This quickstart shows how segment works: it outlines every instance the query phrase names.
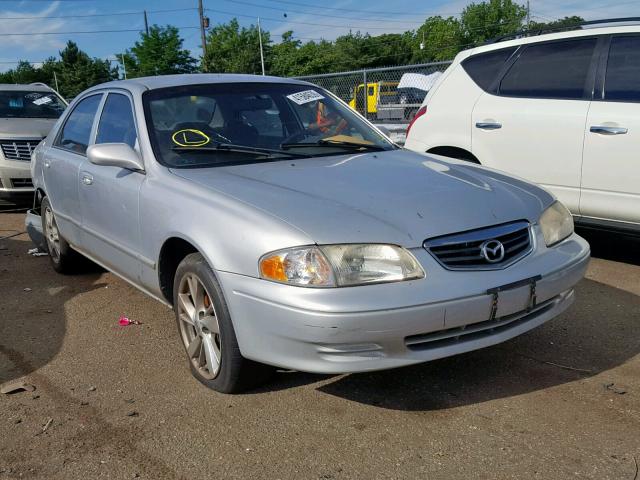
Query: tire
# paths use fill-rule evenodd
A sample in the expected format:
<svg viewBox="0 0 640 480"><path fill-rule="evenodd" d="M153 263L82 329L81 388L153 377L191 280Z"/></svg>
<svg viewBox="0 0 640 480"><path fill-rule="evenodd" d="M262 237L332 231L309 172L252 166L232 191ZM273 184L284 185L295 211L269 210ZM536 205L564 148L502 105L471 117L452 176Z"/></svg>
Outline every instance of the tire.
<svg viewBox="0 0 640 480"><path fill-rule="evenodd" d="M174 310L179 334L185 349L192 374L199 381L207 387L222 393L238 393L260 385L268 380L274 369L268 366L243 358L240 351L227 305L220 285L213 271L201 254L195 252L185 257L179 265L174 278L173 295Z"/></svg>
<svg viewBox="0 0 640 480"><path fill-rule="evenodd" d="M41 204L42 229L50 259L51 265L56 272L63 274L69 274L77 271L81 257L78 253L74 251L68 243L60 233L58 229L54 214L47 196L43 197Z"/></svg>

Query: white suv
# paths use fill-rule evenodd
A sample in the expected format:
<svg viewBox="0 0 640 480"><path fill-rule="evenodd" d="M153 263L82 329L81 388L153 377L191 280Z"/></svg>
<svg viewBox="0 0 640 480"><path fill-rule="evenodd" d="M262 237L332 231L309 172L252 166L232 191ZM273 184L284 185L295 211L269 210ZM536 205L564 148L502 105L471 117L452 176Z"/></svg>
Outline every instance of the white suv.
<svg viewBox="0 0 640 480"><path fill-rule="evenodd" d="M552 191L573 213L577 222L587 226L602 227L640 233L640 25L593 28L501 41L461 52L426 97L407 133L406 147L419 152L428 152L478 163L512 173L538 183Z"/></svg>

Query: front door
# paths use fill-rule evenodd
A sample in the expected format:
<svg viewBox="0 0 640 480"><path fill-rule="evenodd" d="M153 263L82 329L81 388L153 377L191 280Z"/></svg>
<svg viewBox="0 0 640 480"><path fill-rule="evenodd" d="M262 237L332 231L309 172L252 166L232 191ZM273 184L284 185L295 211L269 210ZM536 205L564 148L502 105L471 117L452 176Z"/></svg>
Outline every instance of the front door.
<svg viewBox="0 0 640 480"><path fill-rule="evenodd" d="M45 186L45 190L56 216L56 222L64 238L73 245L78 245L80 241L81 210L79 201L78 177L80 165L86 160L86 150L90 142L90 138L95 116L103 94L95 94L80 100L66 119L59 135L54 141L53 146L44 150L43 167L43 175Z"/></svg>
<svg viewBox="0 0 640 480"><path fill-rule="evenodd" d="M139 214L139 191L145 179L144 173L136 172L118 167L95 165L86 160L80 167L79 183L82 214L83 248L98 261L108 268L133 281L139 280L141 270ZM95 144L108 143L125 143L135 149L137 148L137 135L132 106L129 96L123 93L110 92L104 102L96 132Z"/></svg>
<svg viewBox="0 0 640 480"><path fill-rule="evenodd" d="M640 223L640 34L639 35L614 36L611 40L606 68L603 78L603 89L599 89L589 111L585 134L581 200L580 205L581 214L586 217L617 221Z"/></svg>
<svg viewBox="0 0 640 480"><path fill-rule="evenodd" d="M484 93L477 102L472 115L472 151L482 164L517 175L548 188L575 214L579 213L580 186L584 127L589 107L590 93L589 85L593 83L592 70L595 63L596 38L539 43L524 47L518 57L505 73L498 86L497 94Z"/></svg>

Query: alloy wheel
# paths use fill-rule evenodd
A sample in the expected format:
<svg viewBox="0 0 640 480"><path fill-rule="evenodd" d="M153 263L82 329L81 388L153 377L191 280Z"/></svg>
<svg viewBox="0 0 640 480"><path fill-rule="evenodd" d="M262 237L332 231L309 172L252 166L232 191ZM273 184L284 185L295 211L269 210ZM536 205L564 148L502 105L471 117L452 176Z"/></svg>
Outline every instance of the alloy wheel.
<svg viewBox="0 0 640 480"><path fill-rule="evenodd" d="M180 281L178 296L178 315L181 337L192 365L203 378L210 380L216 378L220 371L221 363L221 340L218 320L212 300L203 283L195 273L186 273Z"/></svg>
<svg viewBox="0 0 640 480"><path fill-rule="evenodd" d="M58 261L60 257L60 237L58 228L52 211L50 206L46 206L44 214L45 218L45 228L46 230L45 235L50 256L56 261Z"/></svg>

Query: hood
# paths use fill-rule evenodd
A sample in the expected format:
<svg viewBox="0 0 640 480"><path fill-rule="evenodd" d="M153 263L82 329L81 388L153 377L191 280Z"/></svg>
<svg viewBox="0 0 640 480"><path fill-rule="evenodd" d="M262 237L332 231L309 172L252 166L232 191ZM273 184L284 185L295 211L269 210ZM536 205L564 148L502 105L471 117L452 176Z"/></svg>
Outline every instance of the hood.
<svg viewBox="0 0 640 480"><path fill-rule="evenodd" d="M41 139L46 137L53 126L57 121L57 119L29 118L6 118L0 118L0 139Z"/></svg>
<svg viewBox="0 0 640 480"><path fill-rule="evenodd" d="M553 201L553 197L542 189L483 167L444 160L404 150L281 161L227 167L196 169L171 169L174 174L262 209L302 230L318 244L373 242L398 244L407 247L418 247L427 238L524 219L535 222L543 209Z"/></svg>

